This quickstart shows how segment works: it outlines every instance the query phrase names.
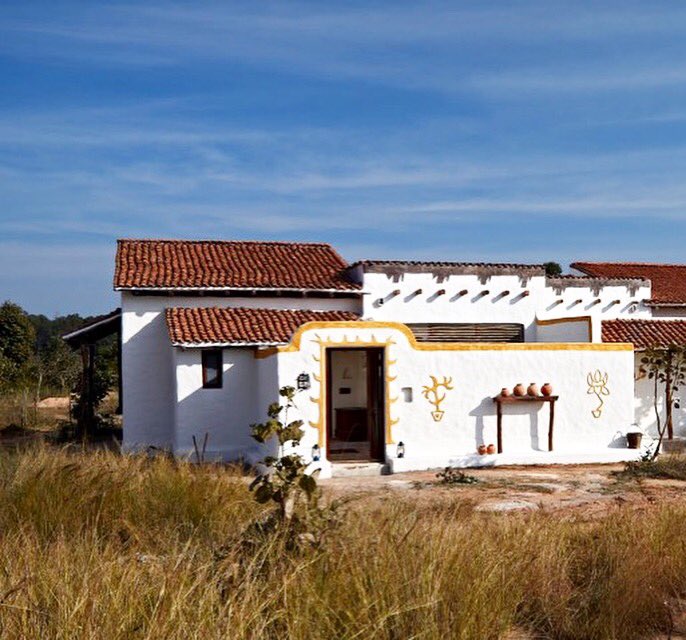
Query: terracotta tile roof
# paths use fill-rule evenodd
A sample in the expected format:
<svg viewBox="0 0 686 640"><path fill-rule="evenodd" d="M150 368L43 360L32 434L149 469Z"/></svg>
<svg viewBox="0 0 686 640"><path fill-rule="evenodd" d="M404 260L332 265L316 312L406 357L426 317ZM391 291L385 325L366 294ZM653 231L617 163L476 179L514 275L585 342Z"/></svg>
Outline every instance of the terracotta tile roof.
<svg viewBox="0 0 686 640"><path fill-rule="evenodd" d="M359 320L357 314L345 311L321 311L233 308L170 308L166 309L166 320L171 342L176 345L225 344L256 344L271 345L288 343L297 328L308 322L319 321L344 321Z"/></svg>
<svg viewBox="0 0 686 640"><path fill-rule="evenodd" d="M686 265L645 263L609 263L575 262L570 266L589 275L616 278L642 278L650 280L652 284L652 302L665 304L669 303L682 304L686 303Z"/></svg>
<svg viewBox="0 0 686 640"><path fill-rule="evenodd" d="M261 289L356 290L361 287L346 278L347 264L330 245L322 243L219 241L140 240L118 240L114 282L115 289L141 288L167 289L180 288L202 289L207 288L231 289L236 288Z"/></svg>
<svg viewBox="0 0 686 640"><path fill-rule="evenodd" d="M602 342L632 342L637 350L653 346L668 346L674 344L686 345L686 321L678 320L607 320L602 322Z"/></svg>

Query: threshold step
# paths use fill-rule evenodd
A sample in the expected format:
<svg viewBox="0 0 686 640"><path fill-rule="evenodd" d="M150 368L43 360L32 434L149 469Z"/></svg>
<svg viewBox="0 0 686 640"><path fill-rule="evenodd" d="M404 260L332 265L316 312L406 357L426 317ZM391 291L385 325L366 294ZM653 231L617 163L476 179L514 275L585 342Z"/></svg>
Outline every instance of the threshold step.
<svg viewBox="0 0 686 640"><path fill-rule="evenodd" d="M384 463L366 462L341 462L332 464L332 477L363 477L385 475L390 475L390 466Z"/></svg>

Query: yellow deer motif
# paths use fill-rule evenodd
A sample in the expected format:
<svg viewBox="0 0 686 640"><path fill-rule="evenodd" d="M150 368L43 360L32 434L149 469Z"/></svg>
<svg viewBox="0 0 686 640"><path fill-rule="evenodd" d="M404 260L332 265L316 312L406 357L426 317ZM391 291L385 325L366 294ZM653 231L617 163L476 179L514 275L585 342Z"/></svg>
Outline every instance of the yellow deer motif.
<svg viewBox="0 0 686 640"><path fill-rule="evenodd" d="M444 412L440 407L446 396L445 391L442 395L437 391L442 387L446 390L453 390L452 381L452 377L449 378L444 376L443 381L439 382L436 376L430 376L432 382L432 386L423 386L423 390L422 392L425 398L433 405L434 409L431 413L432 417L435 422L439 422L443 418Z"/></svg>
<svg viewBox="0 0 686 640"><path fill-rule="evenodd" d="M611 394L607 387L608 377L608 372L602 373L599 369L594 372L589 372L587 376L588 389L586 393L596 395L600 403L596 408L591 411L594 418L600 418L603 409L604 401L602 396L607 396Z"/></svg>

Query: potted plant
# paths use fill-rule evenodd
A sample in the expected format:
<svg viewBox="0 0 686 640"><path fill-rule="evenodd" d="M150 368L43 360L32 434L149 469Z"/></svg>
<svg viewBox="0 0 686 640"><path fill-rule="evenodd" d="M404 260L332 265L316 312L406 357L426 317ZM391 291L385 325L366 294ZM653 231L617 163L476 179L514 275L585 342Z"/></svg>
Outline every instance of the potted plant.
<svg viewBox="0 0 686 640"><path fill-rule="evenodd" d="M627 441L627 445L629 449L639 449L641 445L642 436L642 432L635 431L633 432L627 432L626 437Z"/></svg>

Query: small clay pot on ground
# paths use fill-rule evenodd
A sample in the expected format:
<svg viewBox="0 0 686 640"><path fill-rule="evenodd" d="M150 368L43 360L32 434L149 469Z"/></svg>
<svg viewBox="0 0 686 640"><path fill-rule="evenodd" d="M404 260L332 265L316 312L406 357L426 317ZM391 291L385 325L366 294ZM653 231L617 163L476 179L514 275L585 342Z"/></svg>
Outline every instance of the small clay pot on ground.
<svg viewBox="0 0 686 640"><path fill-rule="evenodd" d="M485 444L481 444L480 446L479 444L477 451L479 455L485 455L487 452L487 447Z"/></svg>
<svg viewBox="0 0 686 640"><path fill-rule="evenodd" d="M487 450L487 454L491 455L496 453L496 448L494 444L489 444L487 447L486 452Z"/></svg>

